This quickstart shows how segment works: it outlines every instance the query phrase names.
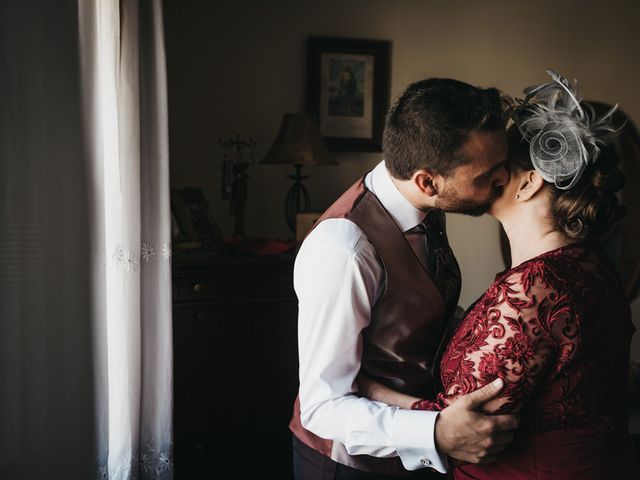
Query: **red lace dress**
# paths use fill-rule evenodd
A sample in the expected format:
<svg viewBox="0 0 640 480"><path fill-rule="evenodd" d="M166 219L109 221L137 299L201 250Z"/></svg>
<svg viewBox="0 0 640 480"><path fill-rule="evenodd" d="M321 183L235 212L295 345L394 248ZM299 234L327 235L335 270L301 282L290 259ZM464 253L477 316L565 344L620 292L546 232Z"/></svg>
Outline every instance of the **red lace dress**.
<svg viewBox="0 0 640 480"><path fill-rule="evenodd" d="M443 388L434 401L424 400L413 406L418 409L441 410L460 396L476 390L500 376L506 385L500 397L488 407L496 413L521 412L521 422L513 441L495 463L483 465L456 465L453 471L455 479L612 479L640 478L640 472L627 431L627 389L630 340L634 330L628 305L620 282L604 252L596 243L579 242L546 253L498 275L488 290L469 310L459 325L451 325L452 336L442 356L440 371Z"/></svg>

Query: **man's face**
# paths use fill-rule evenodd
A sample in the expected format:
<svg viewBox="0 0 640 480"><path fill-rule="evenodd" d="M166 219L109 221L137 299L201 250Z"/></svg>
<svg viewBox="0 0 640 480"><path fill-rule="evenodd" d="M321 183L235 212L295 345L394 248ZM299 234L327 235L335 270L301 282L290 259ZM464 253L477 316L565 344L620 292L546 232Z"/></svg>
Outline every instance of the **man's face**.
<svg viewBox="0 0 640 480"><path fill-rule="evenodd" d="M509 172L507 168L508 145L505 130L498 130L489 132L472 131L466 143L457 152L468 160L465 164L455 168L451 174L446 177L442 177L444 184L436 199L436 207L444 211L478 216L487 212L494 200L500 196L504 186L509 180Z"/></svg>

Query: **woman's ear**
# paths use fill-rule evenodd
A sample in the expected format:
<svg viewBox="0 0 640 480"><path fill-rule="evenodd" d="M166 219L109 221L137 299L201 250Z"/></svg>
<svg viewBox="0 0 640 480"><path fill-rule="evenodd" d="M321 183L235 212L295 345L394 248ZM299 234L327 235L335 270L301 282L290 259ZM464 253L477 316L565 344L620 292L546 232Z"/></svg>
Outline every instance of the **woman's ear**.
<svg viewBox="0 0 640 480"><path fill-rule="evenodd" d="M536 170L529 170L522 173L522 175L518 182L516 193L516 199L520 201L526 201L534 197L544 186L544 181Z"/></svg>
<svg viewBox="0 0 640 480"><path fill-rule="evenodd" d="M442 183L442 177L429 171L430 170L420 169L415 172L412 177L413 182L416 185L420 192L432 197L437 195Z"/></svg>

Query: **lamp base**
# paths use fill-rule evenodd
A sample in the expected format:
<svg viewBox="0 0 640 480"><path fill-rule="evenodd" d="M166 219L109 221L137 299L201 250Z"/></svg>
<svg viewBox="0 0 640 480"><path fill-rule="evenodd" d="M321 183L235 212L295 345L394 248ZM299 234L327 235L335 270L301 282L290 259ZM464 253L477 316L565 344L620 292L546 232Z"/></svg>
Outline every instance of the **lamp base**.
<svg viewBox="0 0 640 480"><path fill-rule="evenodd" d="M297 213L311 210L311 199L308 191L302 182L302 180L310 178L301 174L302 165L294 165L295 170L295 174L286 176L294 181L287 194L285 201L285 219L290 230L295 234L296 230L296 215Z"/></svg>

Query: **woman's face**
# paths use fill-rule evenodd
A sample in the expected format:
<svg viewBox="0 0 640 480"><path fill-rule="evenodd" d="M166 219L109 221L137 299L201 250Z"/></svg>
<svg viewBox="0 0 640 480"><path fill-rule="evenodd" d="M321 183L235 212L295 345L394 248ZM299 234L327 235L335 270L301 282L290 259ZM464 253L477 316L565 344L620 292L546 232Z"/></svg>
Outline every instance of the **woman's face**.
<svg viewBox="0 0 640 480"><path fill-rule="evenodd" d="M516 127L512 126L507 130L508 146L508 156L507 165L510 172L510 177L501 194L493 203L487 213L499 220L514 209L518 208L519 202L516 201L517 190L527 170L525 168L530 165L528 158L529 154L527 144L523 143L522 139Z"/></svg>
<svg viewBox="0 0 640 480"><path fill-rule="evenodd" d="M504 187L501 194L492 204L487 213L495 218L499 220L507 214L517 208L516 195L517 191L517 187L525 172L512 165L510 167L510 177L508 182Z"/></svg>

